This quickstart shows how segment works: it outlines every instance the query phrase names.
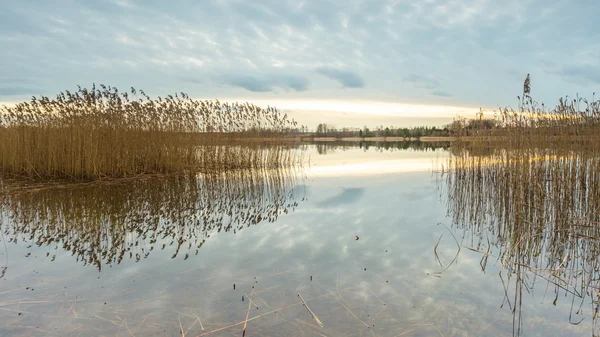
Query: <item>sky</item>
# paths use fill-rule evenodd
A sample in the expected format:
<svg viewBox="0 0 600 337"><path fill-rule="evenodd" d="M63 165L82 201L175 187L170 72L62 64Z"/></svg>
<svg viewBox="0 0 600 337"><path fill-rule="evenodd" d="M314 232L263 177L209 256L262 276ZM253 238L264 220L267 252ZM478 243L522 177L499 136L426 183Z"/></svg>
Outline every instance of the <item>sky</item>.
<svg viewBox="0 0 600 337"><path fill-rule="evenodd" d="M418 125L440 125L459 115L473 118L480 106L489 111L501 106L516 106L527 73L531 73L532 97L551 106L566 95L590 97L600 86L600 40L595 38L600 30L600 21L593 17L600 12L600 3L594 0L568 1L529 0L505 1L479 0L303 0L184 0L171 2L155 0L26 1L3 0L0 16L0 103L26 101L33 95L54 95L61 91L102 83L120 88L137 87L154 97L182 91L195 98L228 101L246 101L260 105L275 106L311 128L321 121L335 126Z"/></svg>

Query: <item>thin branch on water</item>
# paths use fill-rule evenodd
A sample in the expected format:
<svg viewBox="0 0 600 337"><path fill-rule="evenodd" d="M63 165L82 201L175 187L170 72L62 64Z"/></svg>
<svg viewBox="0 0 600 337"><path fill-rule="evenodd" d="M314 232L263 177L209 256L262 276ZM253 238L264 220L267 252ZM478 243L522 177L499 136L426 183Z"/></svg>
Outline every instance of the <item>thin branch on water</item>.
<svg viewBox="0 0 600 337"><path fill-rule="evenodd" d="M249 315L252 303L251 297L247 296L249 301L248 306L248 308L246 316L243 327L242 333L242 337L245 337L247 325ZM252 288L251 296L253 295L255 287Z"/></svg>
<svg viewBox="0 0 600 337"><path fill-rule="evenodd" d="M323 324L313 311L310 309L308 305L299 293L298 294L298 295L304 305L312 316L316 323L322 328L323 328Z"/></svg>
<svg viewBox="0 0 600 337"><path fill-rule="evenodd" d="M449 227L444 224L439 223L442 225L448 230L454 239L457 246L457 251L454 257L450 263L441 271L436 273L436 274L440 275L446 271L453 263L457 261L459 255L461 250L461 245L458 241L456 237ZM441 241L441 237L440 235L440 239ZM436 247L437 249L437 245L436 243ZM437 253L436 251L436 255L437 257ZM439 239L438 242L439 244Z"/></svg>

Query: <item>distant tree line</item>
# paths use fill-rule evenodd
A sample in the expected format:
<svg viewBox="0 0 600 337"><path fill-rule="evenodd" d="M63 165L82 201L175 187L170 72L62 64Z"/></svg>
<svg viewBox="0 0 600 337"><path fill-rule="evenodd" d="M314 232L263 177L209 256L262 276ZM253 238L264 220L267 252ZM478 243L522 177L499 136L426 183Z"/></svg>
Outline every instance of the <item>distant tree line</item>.
<svg viewBox="0 0 600 337"><path fill-rule="evenodd" d="M314 131L309 130L307 126L292 127L282 128L283 133L288 135L342 138L348 138L393 137L408 138L469 136L482 134L487 130L498 129L500 125L497 120L493 119L482 118L480 117L474 119L458 118L451 123L440 127L434 126L420 126L406 127L384 126L369 127L365 126L363 128L353 127L346 127L338 128L333 125L325 123L319 123ZM253 133L252 129L244 132Z"/></svg>
<svg viewBox="0 0 600 337"><path fill-rule="evenodd" d="M450 130L447 125L443 127L429 126L403 127L405 128L390 126L385 127L382 125L372 128L365 126L363 128L349 127L344 127L339 129L334 126L323 123L317 125L315 136L322 137L333 137L337 138L348 137L402 137L406 138L411 137L417 138L426 136L439 137L450 136Z"/></svg>

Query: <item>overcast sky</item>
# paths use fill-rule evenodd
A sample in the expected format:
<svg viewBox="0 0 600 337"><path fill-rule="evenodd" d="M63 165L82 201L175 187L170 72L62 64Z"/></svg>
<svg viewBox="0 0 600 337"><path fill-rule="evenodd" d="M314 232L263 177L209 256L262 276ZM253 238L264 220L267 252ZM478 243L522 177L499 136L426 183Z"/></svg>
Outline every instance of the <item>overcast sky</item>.
<svg viewBox="0 0 600 337"><path fill-rule="evenodd" d="M594 0L568 1L531 0L505 1L479 0L313 0L220 0L176 1L148 0L32 1L2 0L0 14L0 102L12 102L27 99L32 95L55 94L62 90L102 83L124 88L135 86L154 96L183 91L194 97L270 103L284 110L294 110L294 117L309 125L319 120L340 125L400 124L397 117L425 118L436 117L448 119L457 114L471 114L480 107L516 106L516 96L521 93L525 74L532 73L532 97L553 105L560 96L580 94L589 98L600 86L600 19L600 2Z"/></svg>

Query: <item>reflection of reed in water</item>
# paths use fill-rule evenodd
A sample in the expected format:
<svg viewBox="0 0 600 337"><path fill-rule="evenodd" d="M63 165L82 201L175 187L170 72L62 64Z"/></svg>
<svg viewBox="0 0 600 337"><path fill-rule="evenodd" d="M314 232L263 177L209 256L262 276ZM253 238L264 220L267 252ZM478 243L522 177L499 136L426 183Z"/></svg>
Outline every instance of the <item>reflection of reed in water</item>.
<svg viewBox="0 0 600 337"><path fill-rule="evenodd" d="M126 257L140 261L156 248L164 249L169 246L175 247L173 258L184 253L186 259L192 254L198 254L199 249L212 233L222 231L235 233L245 227L265 221L274 222L279 215L293 209L298 205L293 196L299 171L293 168L270 170L236 170L198 176L150 176L144 179L133 179L121 182L59 185L6 191L0 199L0 216L6 218L2 230L8 242L29 241L39 246L57 246L69 251L85 264L95 264L99 270L104 265L119 263Z"/></svg>
<svg viewBox="0 0 600 337"><path fill-rule="evenodd" d="M594 330L598 329L597 325L600 283L600 153L594 149L574 151L568 150L515 149L494 151L491 156L475 156L466 151L457 151L449 161L446 183L449 212L456 226L466 231L472 246L467 248L482 253L481 268L485 271L489 256L496 256L501 263L500 277L505 289L505 302L513 311L513 331L518 336L522 330L521 309L524 295L532 290L537 278L554 287L554 306L561 294L569 297L571 309L569 316L570 323L577 324L586 316L592 316ZM591 301L592 307L590 313L586 307Z"/></svg>

